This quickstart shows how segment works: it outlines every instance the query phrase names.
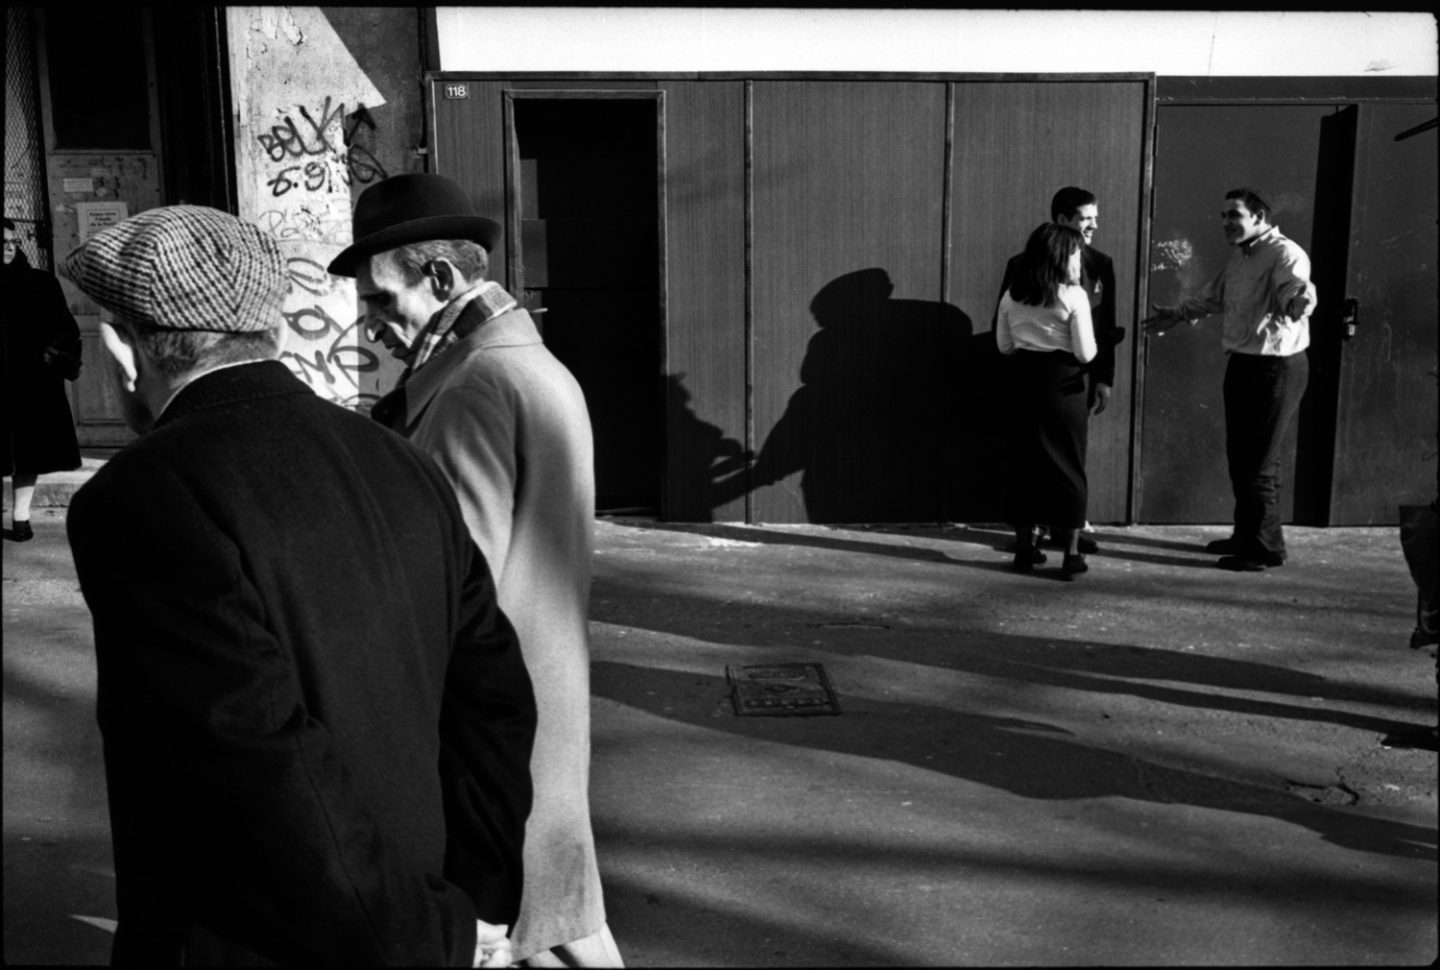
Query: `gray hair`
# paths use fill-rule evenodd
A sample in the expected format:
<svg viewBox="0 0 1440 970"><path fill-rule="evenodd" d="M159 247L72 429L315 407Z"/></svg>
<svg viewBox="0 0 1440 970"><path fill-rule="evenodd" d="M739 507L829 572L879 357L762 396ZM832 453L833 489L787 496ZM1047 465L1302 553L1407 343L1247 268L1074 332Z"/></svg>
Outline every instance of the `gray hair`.
<svg viewBox="0 0 1440 970"><path fill-rule="evenodd" d="M488 254L480 244L469 240L429 240L401 246L392 251L394 260L407 283L413 285L423 277L425 266L434 260L445 259L452 263L469 283L485 279L488 272Z"/></svg>
<svg viewBox="0 0 1440 970"><path fill-rule="evenodd" d="M211 331L163 329L111 312L115 325L126 330L152 361L163 376L172 381L195 372L228 364L277 359L282 333L278 324L263 331L224 333Z"/></svg>

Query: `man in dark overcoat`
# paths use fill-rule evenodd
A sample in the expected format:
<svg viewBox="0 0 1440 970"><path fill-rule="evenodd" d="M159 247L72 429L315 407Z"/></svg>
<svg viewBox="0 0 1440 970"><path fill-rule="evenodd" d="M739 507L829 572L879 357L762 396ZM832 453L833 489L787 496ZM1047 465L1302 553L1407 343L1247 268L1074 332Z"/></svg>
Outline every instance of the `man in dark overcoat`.
<svg viewBox="0 0 1440 970"><path fill-rule="evenodd" d="M254 227L212 208L177 206L150 210L95 235L67 258L65 271L102 308L101 338L114 362L128 421L142 437L110 460L73 498L67 524L82 591L93 615L98 666L98 719L103 739L115 865L118 924L112 960L128 964L505 965L504 926L517 918L522 872L522 836L532 797L528 768L535 725L533 693L512 627L499 608L486 560L472 542L447 482L430 460L393 432L318 397L276 359L286 278L276 243Z"/></svg>
<svg viewBox="0 0 1440 970"><path fill-rule="evenodd" d="M65 381L78 376L81 341L78 325L68 308L59 284L50 273L31 267L19 247L20 239L15 223L4 218L3 312L0 316L0 446L0 468L12 481L12 527L7 536L16 541L28 541L34 534L30 519L31 505L39 475L80 468L81 459Z"/></svg>

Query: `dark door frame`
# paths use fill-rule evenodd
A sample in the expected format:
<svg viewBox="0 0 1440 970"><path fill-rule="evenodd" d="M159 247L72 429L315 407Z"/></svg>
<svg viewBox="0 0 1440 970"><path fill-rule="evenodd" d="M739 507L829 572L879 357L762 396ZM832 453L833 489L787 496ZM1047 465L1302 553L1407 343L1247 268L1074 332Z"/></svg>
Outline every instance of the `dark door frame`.
<svg viewBox="0 0 1440 970"><path fill-rule="evenodd" d="M657 483L658 514L668 507L667 483L665 465L668 446L665 433L667 428L666 401L663 375L668 373L668 312L666 170L665 92L659 89L543 88L507 88L502 91L506 261L507 280L516 298L523 298L525 287L521 224L520 146L516 131L515 106L517 101L536 100L653 101L655 108L657 291L658 349L654 393L657 448L653 472Z"/></svg>

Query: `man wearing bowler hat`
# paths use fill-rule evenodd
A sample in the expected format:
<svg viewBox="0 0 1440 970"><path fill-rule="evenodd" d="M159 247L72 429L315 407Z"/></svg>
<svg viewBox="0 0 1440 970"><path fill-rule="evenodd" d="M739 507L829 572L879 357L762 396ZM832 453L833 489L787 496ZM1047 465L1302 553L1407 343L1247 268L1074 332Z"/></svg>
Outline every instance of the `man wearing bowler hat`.
<svg viewBox="0 0 1440 970"><path fill-rule="evenodd" d="M114 364L127 421L142 436L110 460L73 498L66 523L82 592L93 615L98 675L97 716L104 744L118 915L112 962L137 965L509 965L503 927L517 917L536 708L514 631L497 607L495 587L447 483L432 461L398 436L317 396L276 359L288 281L275 240L227 213L197 205L154 208L97 233L66 258L65 274L104 309L100 334Z"/></svg>
<svg viewBox="0 0 1440 970"><path fill-rule="evenodd" d="M477 213L464 189L439 174L405 174L382 180L359 196L354 215L354 242L328 266L332 274L355 277L368 338L381 341L407 365L397 388L375 405L373 416L434 456L457 495L473 537L485 554L496 579L501 606L514 625L535 688L538 722L531 772L536 795L526 830L521 912L512 935L515 959L531 966L621 966L620 956L606 924L588 804L590 746L588 605L593 538L594 481L592 432L583 393L573 376L545 347L531 318L501 286L487 279L489 252L500 239L501 226Z"/></svg>

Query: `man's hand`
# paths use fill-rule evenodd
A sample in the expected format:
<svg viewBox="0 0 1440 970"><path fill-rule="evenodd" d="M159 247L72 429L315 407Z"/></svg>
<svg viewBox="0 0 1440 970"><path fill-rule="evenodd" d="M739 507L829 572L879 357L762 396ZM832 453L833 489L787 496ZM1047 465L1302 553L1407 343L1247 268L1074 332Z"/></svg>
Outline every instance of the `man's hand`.
<svg viewBox="0 0 1440 970"><path fill-rule="evenodd" d="M1097 383L1094 388L1095 394L1094 408L1091 414L1098 415L1108 408L1112 390L1110 385L1102 383Z"/></svg>
<svg viewBox="0 0 1440 970"><path fill-rule="evenodd" d="M1148 335L1161 335L1185 319L1174 307L1152 304L1152 314L1141 321L1141 325Z"/></svg>
<svg viewBox="0 0 1440 970"><path fill-rule="evenodd" d="M476 946L472 968L502 968L511 966L511 944L507 936L508 924L491 924L477 919L477 935Z"/></svg>

